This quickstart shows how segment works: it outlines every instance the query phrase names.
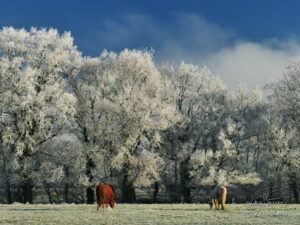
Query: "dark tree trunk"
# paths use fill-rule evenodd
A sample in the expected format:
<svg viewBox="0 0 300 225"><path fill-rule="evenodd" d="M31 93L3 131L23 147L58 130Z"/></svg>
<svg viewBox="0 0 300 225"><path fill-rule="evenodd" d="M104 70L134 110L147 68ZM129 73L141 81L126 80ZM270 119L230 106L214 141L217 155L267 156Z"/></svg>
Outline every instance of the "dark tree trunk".
<svg viewBox="0 0 300 225"><path fill-rule="evenodd" d="M93 178L92 171L95 167L93 160L90 155L87 155L86 158L86 174L88 178L90 183L94 182L93 181ZM92 187L88 187L87 189L86 187L86 200L87 204L94 204L94 191ZM89 142L88 133L86 128L83 128L84 142L88 144L89 144Z"/></svg>
<svg viewBox="0 0 300 225"><path fill-rule="evenodd" d="M267 200L272 200L274 198L273 193L273 185L274 187L272 179L269 184L269 194L268 198L270 198Z"/></svg>
<svg viewBox="0 0 300 225"><path fill-rule="evenodd" d="M296 175L297 174L293 172L292 174L291 172L289 186L290 186L290 190L292 191L295 201L295 203L297 203L298 205L299 201L299 195L297 187Z"/></svg>
<svg viewBox="0 0 300 225"><path fill-rule="evenodd" d="M277 195L280 200L281 202L283 198L282 197L282 181L280 172L278 172L277 177L278 186L277 191Z"/></svg>
<svg viewBox="0 0 300 225"><path fill-rule="evenodd" d="M183 201L186 203L191 203L191 189L186 185L184 185L183 188L182 193L183 197Z"/></svg>
<svg viewBox="0 0 300 225"><path fill-rule="evenodd" d="M93 188L89 187L86 189L87 200L87 204L94 204L94 192Z"/></svg>
<svg viewBox="0 0 300 225"><path fill-rule="evenodd" d="M10 184L7 180L6 189L6 195L7 203L10 204L12 203L11 191Z"/></svg>
<svg viewBox="0 0 300 225"><path fill-rule="evenodd" d="M64 186L64 201L65 203L69 203L69 184L66 182ZM67 179L69 176L69 169L70 168L66 167L64 169L65 171L65 175Z"/></svg>
<svg viewBox="0 0 300 225"><path fill-rule="evenodd" d="M23 187L23 203L28 203L32 204L33 202L33 185L31 179L27 179L23 184L22 189Z"/></svg>
<svg viewBox="0 0 300 225"><path fill-rule="evenodd" d="M15 197L14 195L13 201L22 202L24 201L23 194L23 185L19 185L17 188L17 191L15 193Z"/></svg>
<svg viewBox="0 0 300 225"><path fill-rule="evenodd" d="M8 171L4 171L6 174L6 179L5 177L6 181L6 189L5 187L6 191L6 199L8 204L11 204L12 202L11 187L9 179L7 172Z"/></svg>
<svg viewBox="0 0 300 225"><path fill-rule="evenodd" d="M173 190L170 192L173 194L171 199L172 199L173 202L180 202L180 195L179 184L178 165L178 161L176 157L174 163L175 164L174 167L174 174L175 178Z"/></svg>
<svg viewBox="0 0 300 225"><path fill-rule="evenodd" d="M52 196L51 193L50 188L45 184L43 185L45 190L47 194L49 203L55 203L55 201Z"/></svg>
<svg viewBox="0 0 300 225"><path fill-rule="evenodd" d="M69 203L69 187L68 183L66 183L64 189L64 199L65 203Z"/></svg>
<svg viewBox="0 0 300 225"><path fill-rule="evenodd" d="M6 167L6 158L3 150L3 170L5 177L6 189L5 187L6 191L6 199L8 204L11 204L12 202L11 191L11 187L9 179L9 174ZM0 147L2 147L2 140L0 140ZM3 149L0 149L0 153L2 150Z"/></svg>
<svg viewBox="0 0 300 225"><path fill-rule="evenodd" d="M177 186L179 182L178 181L178 162L177 158L175 158L174 163L174 175L175 179L174 182L175 186Z"/></svg>
<svg viewBox="0 0 300 225"><path fill-rule="evenodd" d="M134 186L132 181L128 181L128 174L126 170L125 173L123 177L122 186L122 202L127 203L132 203L136 202L136 195Z"/></svg>
<svg viewBox="0 0 300 225"><path fill-rule="evenodd" d="M157 182L155 182L154 186L153 201L155 204L157 201L157 197L159 190L159 183Z"/></svg>
<svg viewBox="0 0 300 225"><path fill-rule="evenodd" d="M179 182L180 177L179 170L180 172L177 154L178 152L178 146L181 145L177 142L177 138L173 132L169 138L170 143L171 141L171 147L172 153L171 151L170 159L174 161L174 165L173 170L174 176L172 175L171 174L170 181L167 182L165 186L166 187L166 191L168 194L168 201L170 201L173 203L179 203L181 202L180 197L181 197L180 186L180 180Z"/></svg>
<svg viewBox="0 0 300 225"><path fill-rule="evenodd" d="M88 178L90 183L92 183L93 179L92 171L95 166L95 165L92 159L88 156L87 159L86 170L86 174ZM92 187L88 187L86 190L87 204L94 204L94 189Z"/></svg>
<svg viewBox="0 0 300 225"><path fill-rule="evenodd" d="M187 166L188 164L188 160L185 160L185 161L181 163L181 169L180 173L181 183L181 194L183 197L183 201L186 203L191 203L191 190L189 186L190 179Z"/></svg>

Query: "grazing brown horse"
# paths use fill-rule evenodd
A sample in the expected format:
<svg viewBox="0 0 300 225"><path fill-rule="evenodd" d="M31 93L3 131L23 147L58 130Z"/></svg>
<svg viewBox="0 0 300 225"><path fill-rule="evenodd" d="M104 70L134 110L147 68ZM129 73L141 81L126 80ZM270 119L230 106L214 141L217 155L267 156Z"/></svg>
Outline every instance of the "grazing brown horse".
<svg viewBox="0 0 300 225"><path fill-rule="evenodd" d="M226 201L227 191L226 187L222 186L215 186L212 190L210 196L209 203L212 210L215 205L215 209L218 210L219 210L221 203L221 209L223 210L225 209L225 205Z"/></svg>
<svg viewBox="0 0 300 225"><path fill-rule="evenodd" d="M107 208L109 204L111 208L114 208L115 202L114 195L114 191L111 185L107 184L100 184L96 187L97 205L97 210L99 210L99 207L106 208Z"/></svg>

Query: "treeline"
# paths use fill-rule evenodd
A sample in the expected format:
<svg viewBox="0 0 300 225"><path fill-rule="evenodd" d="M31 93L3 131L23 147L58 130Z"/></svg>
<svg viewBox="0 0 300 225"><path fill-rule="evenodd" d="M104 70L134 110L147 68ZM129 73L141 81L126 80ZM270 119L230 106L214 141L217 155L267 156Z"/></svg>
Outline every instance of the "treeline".
<svg viewBox="0 0 300 225"><path fill-rule="evenodd" d="M170 202L193 202L198 201L193 193L207 191L214 185L224 185L232 189L231 198L239 198L245 201L283 201L299 203L300 153L299 147L300 117L300 60L294 60L286 69L281 79L268 85L264 90L253 90L241 85L236 91L229 91L218 77L213 75L208 68L183 63L176 65L154 62L152 52L144 50L126 50L116 53L104 51L98 58L83 57L74 44L70 33L59 34L55 29L15 29L11 27L5 27L0 32L0 110L1 114L0 133L0 199L3 203L22 202L37 202L39 196L46 195L49 202L94 202L94 188L99 183L111 183L118 192L118 201L127 202L139 202L136 189L150 190L153 194L153 202L158 201L159 192L168 193Z"/></svg>

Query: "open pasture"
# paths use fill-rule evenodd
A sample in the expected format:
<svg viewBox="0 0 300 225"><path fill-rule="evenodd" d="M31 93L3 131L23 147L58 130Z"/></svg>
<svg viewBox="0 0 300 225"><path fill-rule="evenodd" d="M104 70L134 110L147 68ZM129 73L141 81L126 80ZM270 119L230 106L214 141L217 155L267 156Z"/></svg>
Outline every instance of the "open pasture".
<svg viewBox="0 0 300 225"><path fill-rule="evenodd" d="M221 211L210 210L208 204L117 204L114 210L106 209L96 210L96 204L90 205L60 204L62 205L40 204L32 205L15 204L11 205L0 205L0 225L9 224L19 225L40 224L52 224L79 225L83 224L87 225L106 224L137 224L135 225L145 224L230 224L299 224L300 218L300 205L286 204L232 204L228 205L225 211Z"/></svg>

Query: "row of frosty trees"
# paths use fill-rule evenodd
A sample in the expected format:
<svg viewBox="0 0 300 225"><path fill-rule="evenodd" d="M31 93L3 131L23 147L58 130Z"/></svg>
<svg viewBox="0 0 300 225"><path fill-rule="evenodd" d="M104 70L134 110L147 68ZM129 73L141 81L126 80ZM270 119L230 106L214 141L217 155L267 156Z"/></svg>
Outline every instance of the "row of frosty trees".
<svg viewBox="0 0 300 225"><path fill-rule="evenodd" d="M48 196L50 202L62 201L69 202L84 198L87 203L94 203L94 186L100 182L112 183L121 192L119 202L136 202L136 188L143 187L152 188L155 199L160 190L164 189L176 201L192 202L192 191L218 184L237 187L244 190L248 201L258 189L268 189L268 199L282 199L299 203L300 153L299 149L300 115L300 61L295 60L288 66L282 79L269 85L263 93L259 90L250 90L243 86L234 91L227 90L221 80L207 69L184 63L174 66L167 64L154 64L152 51L140 50L124 50L118 54L105 51L97 58L83 57L74 44L70 33L59 34L56 29L15 29L11 27L4 27L0 33L0 202L12 203L16 201L32 203L35 197L40 194Z"/></svg>

